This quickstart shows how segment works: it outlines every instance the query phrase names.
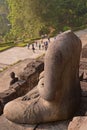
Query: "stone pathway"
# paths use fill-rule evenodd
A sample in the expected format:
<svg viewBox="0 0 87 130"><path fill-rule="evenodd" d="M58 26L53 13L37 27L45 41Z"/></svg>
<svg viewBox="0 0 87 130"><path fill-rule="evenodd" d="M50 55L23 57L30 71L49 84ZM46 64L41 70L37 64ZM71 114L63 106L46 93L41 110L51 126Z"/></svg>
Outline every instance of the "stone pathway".
<svg viewBox="0 0 87 130"><path fill-rule="evenodd" d="M85 36L83 35L87 35L87 29L83 29L85 30L76 31L75 34L80 37Z"/></svg>
<svg viewBox="0 0 87 130"><path fill-rule="evenodd" d="M74 33L80 38L82 42L82 46L86 45L87 43L87 29L83 29L85 30L81 30Z"/></svg>
<svg viewBox="0 0 87 130"><path fill-rule="evenodd" d="M5 68L12 64L13 64L21 60L23 60L27 58L32 59L32 58L36 58L46 52L43 50L39 50L39 47L35 45L35 50L36 48L35 53L33 52L31 47L30 45L30 49L27 49L27 47L14 47L5 51L1 52L0 53L0 70L4 70L2 69ZM83 45L84 46L87 42L87 29L84 30L82 30L74 33L79 37L80 37L81 41L82 39ZM53 41L53 38L50 40Z"/></svg>
<svg viewBox="0 0 87 130"><path fill-rule="evenodd" d="M5 67L9 65L11 65L21 60L23 60L27 58L33 59L32 58L34 59L43 54L44 52L45 54L45 50L38 50L37 46L35 52L35 54L30 47L30 49L27 49L27 47L14 47L12 48L0 53L0 68Z"/></svg>
<svg viewBox="0 0 87 130"><path fill-rule="evenodd" d="M39 40L37 46L36 45L34 42L35 49L35 53L34 51L33 53L32 46L31 44L29 50L26 45L26 47L14 47L5 51L1 52L0 53L0 68L1 72L2 70L10 65L14 64L20 61L21 60L27 59L27 58L31 59L35 59L40 56L44 54L46 51L43 49L41 48L39 51ZM55 38L51 38L51 43L54 39ZM44 39L44 41L47 41L47 39ZM42 47L42 44L41 45Z"/></svg>

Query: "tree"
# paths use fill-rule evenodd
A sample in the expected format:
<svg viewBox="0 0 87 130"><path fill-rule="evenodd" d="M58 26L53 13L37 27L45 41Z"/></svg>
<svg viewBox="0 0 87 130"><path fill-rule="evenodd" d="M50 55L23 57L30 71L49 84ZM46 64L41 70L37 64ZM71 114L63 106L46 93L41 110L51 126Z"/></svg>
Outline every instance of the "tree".
<svg viewBox="0 0 87 130"><path fill-rule="evenodd" d="M45 1L39 0L7 0L9 7L9 12L10 12L8 17L12 25L11 34L14 35L15 38L22 37L38 37L41 32L45 33L48 32L52 32L53 29L57 34L60 30L65 30L65 28L72 28L72 29L76 27L81 26L84 24L87 24L87 4L87 0L81 1L83 0L65 0L43 0Z"/></svg>
<svg viewBox="0 0 87 130"><path fill-rule="evenodd" d="M0 35L2 36L6 34L9 30L9 25L8 27L9 22L7 18L8 13L8 9L7 4L5 0L0 0Z"/></svg>

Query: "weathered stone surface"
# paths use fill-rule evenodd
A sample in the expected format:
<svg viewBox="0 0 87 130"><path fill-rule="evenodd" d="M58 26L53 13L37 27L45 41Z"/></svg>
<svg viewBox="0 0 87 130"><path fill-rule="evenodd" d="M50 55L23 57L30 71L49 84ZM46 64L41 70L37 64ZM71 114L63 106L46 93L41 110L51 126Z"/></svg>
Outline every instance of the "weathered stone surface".
<svg viewBox="0 0 87 130"><path fill-rule="evenodd" d="M51 43L48 49L46 54L45 61L44 78L42 77L39 82L36 88L30 91L28 97L29 95L29 100L25 101L20 98L13 101L7 104L6 105L4 111L4 115L10 120L17 123L27 123L32 124L49 122L68 119L72 117L79 106L80 102L81 91L79 77L79 64L81 48L81 42L79 38L72 32L70 31L66 31L68 32L63 33L57 37L56 41L53 42L55 43Z"/></svg>
<svg viewBox="0 0 87 130"><path fill-rule="evenodd" d="M35 129L38 130L68 130L68 127L69 121L61 121L52 123L43 124L39 124L37 128Z"/></svg>
<svg viewBox="0 0 87 130"><path fill-rule="evenodd" d="M30 90L35 86L37 85L39 79L37 78L39 78L39 74L44 70L44 62L42 57L41 59L37 60L35 60L27 65L24 70L24 72L23 72L19 75L20 77L20 79L25 80L27 82L27 86L29 86L29 90Z"/></svg>
<svg viewBox="0 0 87 130"><path fill-rule="evenodd" d="M12 85L9 89L4 91L5 92L0 93L0 99L2 99L4 104L5 104L10 101L14 99L27 93L28 87L26 85L26 81L18 81L18 82Z"/></svg>
<svg viewBox="0 0 87 130"><path fill-rule="evenodd" d="M3 109L5 104L14 99L18 97L22 96L27 93L28 88L26 84L26 81L18 81L18 82L14 84L7 90L5 90L5 91L0 93L0 116L3 112Z"/></svg>
<svg viewBox="0 0 87 130"><path fill-rule="evenodd" d="M38 82L39 78L40 71L41 72L42 72L44 68L44 65L43 58L39 59L38 61L36 60L30 61L32 62L27 65L26 66L23 72L21 72L19 76L20 76L20 80L16 83L10 86L8 90L4 90L6 91L0 93L0 116L3 112L3 109L5 104L10 101L18 97L22 96L32 89L34 87L35 87Z"/></svg>
<svg viewBox="0 0 87 130"><path fill-rule="evenodd" d="M87 82L80 82L81 86L81 100L79 108L76 114L74 115L77 116L87 116Z"/></svg>
<svg viewBox="0 0 87 130"><path fill-rule="evenodd" d="M87 44L83 47L82 52L82 58L87 58Z"/></svg>
<svg viewBox="0 0 87 130"><path fill-rule="evenodd" d="M87 130L87 117L84 117L80 116L82 117L77 117L73 118L73 119L69 125L68 130Z"/></svg>
<svg viewBox="0 0 87 130"><path fill-rule="evenodd" d="M24 124L20 125L16 124L9 121L3 116L0 117L0 130L7 130L8 127L8 130L34 130L35 127L36 129L37 130L69 130L67 129L72 130L79 130L81 129L77 129L77 126L81 126L79 127L83 129L82 130L86 130L84 129L83 128L83 124L85 128L86 127L86 123L87 121L86 121L84 116L86 115L87 111L87 96L86 96L82 94L81 103L77 116L80 116L78 117L76 117L73 119L78 118L82 118L80 119L77 120L77 119L70 123L69 127L68 129L68 125L70 121L66 120L68 121L63 121L53 122L44 124L32 125L34 126L26 125L22 125ZM81 87L83 92L87 92L87 83L85 82L81 82ZM81 123L80 121L82 121L82 125ZM43 74L44 73L40 74L43 75ZM83 117L80 117L81 115Z"/></svg>
<svg viewBox="0 0 87 130"><path fill-rule="evenodd" d="M31 125L17 124L11 122L5 118L3 117L5 116L0 116L0 130L35 130L33 129L37 126L35 125L31 126Z"/></svg>
<svg viewBox="0 0 87 130"><path fill-rule="evenodd" d="M81 58L80 60L79 73L80 81L86 81L87 83L87 58Z"/></svg>
<svg viewBox="0 0 87 130"><path fill-rule="evenodd" d="M79 109L77 113L71 122L69 123L68 130L87 130L87 82L80 82L81 84L82 94L81 101Z"/></svg>
<svg viewBox="0 0 87 130"><path fill-rule="evenodd" d="M8 120L2 115L1 117L0 115L0 130L67 130L68 129L68 125L70 121L62 121L50 123L44 124L32 125L20 124L16 124L12 122L11 122Z"/></svg>
<svg viewBox="0 0 87 130"><path fill-rule="evenodd" d="M83 79L87 78L87 58L81 58L80 60L79 73L79 77L84 71Z"/></svg>
<svg viewBox="0 0 87 130"><path fill-rule="evenodd" d="M80 82L82 91L82 97L87 97L87 82L82 82L84 81Z"/></svg>
<svg viewBox="0 0 87 130"><path fill-rule="evenodd" d="M87 58L81 58L80 60L80 64L79 69L82 70L87 70Z"/></svg>

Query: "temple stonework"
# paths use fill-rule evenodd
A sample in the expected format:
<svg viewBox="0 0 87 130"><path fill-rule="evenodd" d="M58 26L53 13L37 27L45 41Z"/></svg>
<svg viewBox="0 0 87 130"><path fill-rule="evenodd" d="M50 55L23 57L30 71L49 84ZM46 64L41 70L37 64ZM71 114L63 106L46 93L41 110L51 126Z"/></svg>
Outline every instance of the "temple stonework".
<svg viewBox="0 0 87 130"><path fill-rule="evenodd" d="M24 96L7 103L4 109L4 116L11 121L15 122L16 123L20 123L33 124L50 122L55 121L68 119L74 116L74 115L78 108L80 103L81 91L79 77L79 67L80 55L82 47L80 39L71 31L67 31L57 36L56 40L52 43L51 42L49 46L45 56L45 62L44 71L40 76L38 84L35 88L30 91Z"/></svg>

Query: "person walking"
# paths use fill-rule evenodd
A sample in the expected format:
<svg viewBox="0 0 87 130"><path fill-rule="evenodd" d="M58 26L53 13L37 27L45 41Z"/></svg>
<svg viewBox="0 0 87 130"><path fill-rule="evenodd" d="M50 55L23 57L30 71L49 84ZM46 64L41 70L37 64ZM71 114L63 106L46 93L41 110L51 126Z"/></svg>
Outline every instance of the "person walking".
<svg viewBox="0 0 87 130"><path fill-rule="evenodd" d="M27 47L29 50L30 45L31 44L27 43Z"/></svg>
<svg viewBox="0 0 87 130"><path fill-rule="evenodd" d="M41 50L41 44L39 42L39 50Z"/></svg>
<svg viewBox="0 0 87 130"><path fill-rule="evenodd" d="M32 49L35 54L35 48L33 42L32 44Z"/></svg>

